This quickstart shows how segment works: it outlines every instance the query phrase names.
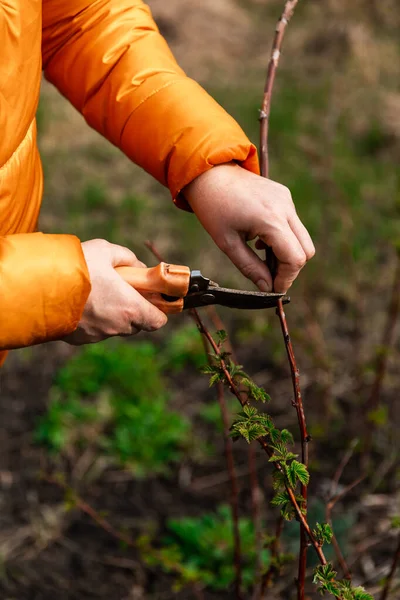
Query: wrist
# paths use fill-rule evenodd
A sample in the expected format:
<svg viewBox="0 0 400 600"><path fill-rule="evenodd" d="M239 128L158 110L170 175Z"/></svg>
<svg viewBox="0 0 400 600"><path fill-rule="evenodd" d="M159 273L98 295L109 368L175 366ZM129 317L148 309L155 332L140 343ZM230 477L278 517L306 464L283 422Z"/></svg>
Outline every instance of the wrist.
<svg viewBox="0 0 400 600"><path fill-rule="evenodd" d="M238 170L242 168L235 162L231 162L214 166L197 177L183 188L182 193L193 210L195 210L194 206L199 198L203 197L209 191L215 188L215 186L222 183L226 177L231 178L233 169Z"/></svg>

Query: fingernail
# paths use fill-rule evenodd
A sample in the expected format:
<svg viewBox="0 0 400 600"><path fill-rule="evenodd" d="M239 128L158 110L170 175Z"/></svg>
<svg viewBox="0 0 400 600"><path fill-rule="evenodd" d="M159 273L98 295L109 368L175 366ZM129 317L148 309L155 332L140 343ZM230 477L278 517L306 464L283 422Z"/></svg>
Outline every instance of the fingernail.
<svg viewBox="0 0 400 600"><path fill-rule="evenodd" d="M259 289L263 292L270 292L271 290L271 286L266 280L262 279L259 279L256 284Z"/></svg>

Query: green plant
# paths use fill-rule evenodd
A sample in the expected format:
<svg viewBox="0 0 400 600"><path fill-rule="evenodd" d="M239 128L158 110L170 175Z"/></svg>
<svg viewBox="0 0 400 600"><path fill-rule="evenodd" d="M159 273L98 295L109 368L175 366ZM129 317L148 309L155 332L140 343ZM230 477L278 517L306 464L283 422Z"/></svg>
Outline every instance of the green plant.
<svg viewBox="0 0 400 600"><path fill-rule="evenodd" d="M144 476L153 473L162 473L168 471L168 464L178 461L181 457L184 449L188 444L189 423L179 414L167 409L164 396L152 398L150 408L147 402L132 403L128 398L114 398L112 403L113 413L110 431L101 437L101 446L121 464L130 468L138 476Z"/></svg>
<svg viewBox="0 0 400 600"><path fill-rule="evenodd" d="M51 394L50 403L46 415L40 419L34 433L34 438L37 443L45 445L50 453L59 453L70 443L72 434L77 442L81 438L81 432L84 437L83 427L89 423L94 423L98 420L99 416L96 406L84 403L78 398L72 395L64 400L58 390L54 389Z"/></svg>
<svg viewBox="0 0 400 600"><path fill-rule="evenodd" d="M184 417L168 408L168 396L161 363L155 345L145 342L130 344L124 341L113 340L105 344L86 347L67 363L58 373L47 413L40 419L35 432L35 439L54 453L68 449L77 450L90 444L100 453L105 453L118 463L131 469L139 476L164 472L170 463L179 459L189 440L189 423Z"/></svg>
<svg viewBox="0 0 400 600"><path fill-rule="evenodd" d="M213 590L225 590L234 583L235 575L233 558L234 548L231 512L227 506L220 506L214 514L207 514L197 517L190 517L179 519L172 519L167 522L168 533L162 543L161 551L152 549L148 543L142 546L142 553L147 563L157 564L167 572L173 571L170 561L172 555L182 568L178 581L178 587L196 581ZM254 582L256 551L254 527L250 519L242 518L238 521L242 541L243 565L243 583L246 589L250 588ZM269 550L265 548L262 553L262 563L264 569L268 568L270 556Z"/></svg>
<svg viewBox="0 0 400 600"><path fill-rule="evenodd" d="M342 600L374 600L372 596L365 591L363 587L359 586L354 588L349 580L337 580L337 574L330 563L318 566L315 572L314 578L314 582L318 587L321 595L329 594L335 598Z"/></svg>
<svg viewBox="0 0 400 600"><path fill-rule="evenodd" d="M348 509L345 514L333 515L332 520L332 524L336 539L342 551L346 556L349 552L349 533L356 522L356 511ZM310 523L315 524L313 528L316 534L316 537L320 537L318 533L319 528L318 525L323 522L326 517L326 506L324 502L318 498L312 498L308 505L308 519ZM298 531L299 527L297 522L294 521L286 525L283 537L285 544L289 551L295 553L298 547ZM324 539L324 552L327 560L331 561L335 560L335 550L328 539ZM308 561L309 566L316 567L318 563L316 557L310 554ZM322 537L319 541L323 541L323 535Z"/></svg>
<svg viewBox="0 0 400 600"><path fill-rule="evenodd" d="M249 444L254 440L258 441L273 465L273 486L275 493L271 503L280 507L283 519L290 521L295 518L300 521L301 544L300 551L299 572L301 576L297 582L298 598L304 598L305 571L306 562L302 567L301 553L303 548L307 549L308 540L314 548L320 563L315 572L313 582L318 585L321 594L328 593L341 600L374 600L362 587L353 587L351 581L346 579L338 580L331 564L327 562L322 546L331 542L334 534L330 524L317 523L313 531L309 525L306 505L307 497L304 493L309 482L309 472L305 463L296 460L297 456L289 448L289 444L293 444L293 437L287 429L280 430L275 427L270 415L260 412L250 404L251 400L265 402L269 400L268 394L253 382L240 366L232 361L229 354L221 349L226 339L225 332L217 331L217 343L213 338L196 313L199 329L213 349L212 361L204 370L210 377L210 385L218 383L227 385L232 393L236 396L243 409L231 426L233 438L243 437ZM297 393L299 375L297 370L294 355L290 356L290 338L285 323L281 321L290 361L294 388ZM298 421L302 434L302 448L304 443L305 420L304 416ZM262 583L262 588L265 592L265 577ZM296 491L300 483L300 494Z"/></svg>

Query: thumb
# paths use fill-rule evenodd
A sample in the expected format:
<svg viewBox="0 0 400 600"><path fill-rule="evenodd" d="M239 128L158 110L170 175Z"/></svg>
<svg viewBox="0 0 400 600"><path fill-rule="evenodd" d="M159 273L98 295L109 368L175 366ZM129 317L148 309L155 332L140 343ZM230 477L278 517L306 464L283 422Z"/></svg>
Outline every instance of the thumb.
<svg viewBox="0 0 400 600"><path fill-rule="evenodd" d="M122 266L142 267L146 267L146 265L138 259L134 253L129 249L125 247L115 244L110 244L111 250L111 263L113 267Z"/></svg>
<svg viewBox="0 0 400 600"><path fill-rule="evenodd" d="M271 275L268 268L258 255L250 248L240 236L237 236L234 242L229 244L229 247L223 249L227 256L246 278L250 279L262 292L271 292L273 288L273 283Z"/></svg>

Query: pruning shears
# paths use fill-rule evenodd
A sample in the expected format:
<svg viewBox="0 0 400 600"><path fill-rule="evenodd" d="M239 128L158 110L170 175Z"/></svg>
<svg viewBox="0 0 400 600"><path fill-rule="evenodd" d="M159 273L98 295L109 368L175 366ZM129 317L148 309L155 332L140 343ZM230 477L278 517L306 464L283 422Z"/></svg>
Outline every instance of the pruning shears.
<svg viewBox="0 0 400 600"><path fill-rule="evenodd" d="M154 305L167 314L175 314L187 309L197 308L209 305L218 305L240 309L260 309L276 307L279 299L282 299L285 304L291 300L283 294L240 290L220 287L218 284L203 276L199 270L191 271L189 267L161 262L158 266L150 268L117 267L116 270L122 278Z"/></svg>

